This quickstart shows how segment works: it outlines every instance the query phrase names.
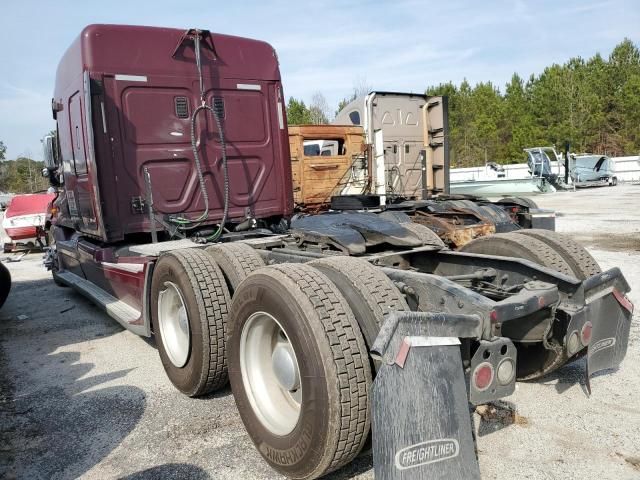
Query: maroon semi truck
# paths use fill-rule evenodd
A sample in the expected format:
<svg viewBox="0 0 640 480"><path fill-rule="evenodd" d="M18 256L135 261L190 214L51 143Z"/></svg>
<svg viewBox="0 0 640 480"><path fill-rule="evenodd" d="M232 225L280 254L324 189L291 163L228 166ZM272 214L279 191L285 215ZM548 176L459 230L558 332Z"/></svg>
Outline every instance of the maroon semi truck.
<svg viewBox="0 0 640 480"><path fill-rule="evenodd" d="M280 473L296 478L316 478L347 464L362 450L372 432L375 471L383 478L479 478L468 417L468 404L482 403L512 394L516 379L536 379L586 354L588 374L618 365L626 354L632 306L625 295L630 288L617 267L603 273L583 247L553 232L533 229L484 237L468 243L461 251L449 251L434 233L399 211L335 211L300 218L293 216L292 182L284 99L276 51L265 42L194 30L92 24L85 28L63 57L58 68L52 108L58 135L45 141L48 173L58 192L49 229L51 244L44 261L57 283L71 286L92 300L126 328L142 336L154 336L165 371L178 390L193 397L224 387L229 380L245 427L262 456Z"/></svg>

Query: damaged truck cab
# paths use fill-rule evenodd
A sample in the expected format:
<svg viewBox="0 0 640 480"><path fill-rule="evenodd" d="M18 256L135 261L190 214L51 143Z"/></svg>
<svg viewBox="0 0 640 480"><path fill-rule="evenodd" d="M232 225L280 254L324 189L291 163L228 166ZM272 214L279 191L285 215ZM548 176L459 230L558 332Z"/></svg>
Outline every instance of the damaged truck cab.
<svg viewBox="0 0 640 480"><path fill-rule="evenodd" d="M149 333L149 325L144 326L144 298L149 292L149 258L128 251L131 244L144 243L156 229L160 240L183 237L183 224L179 219L199 216L205 209L205 195L208 203L208 217L197 223L205 234L222 218L225 198L222 155L224 150L229 177L234 181L228 197L228 222L236 225L259 217L261 226L277 225L292 212L291 175L288 158L288 140L283 105L282 87L275 50L264 42L215 34L205 35L200 50L203 74L215 79L201 97L191 32L160 28L95 25L86 27L62 58L58 68L52 108L57 127L56 172L61 184L53 222L57 257L50 259L55 267L112 295L122 304L120 322L140 333ZM224 125L224 134L219 133L213 113L209 111L195 119L195 132L191 128L192 112L204 101L218 113ZM197 169L192 149L192 135L199 137L202 168Z"/></svg>
<svg viewBox="0 0 640 480"><path fill-rule="evenodd" d="M318 478L351 462L363 449L372 432L375 474L381 478L479 478L466 407L510 395L517 379L536 379L586 353L588 374L618 365L626 353L632 306L626 297L629 287L618 268L603 272L583 247L551 231L527 228L478 238L453 251L426 225L411 220L419 206L404 204L380 213L344 209L313 215L294 215L292 169L281 81L275 50L264 42L196 30L106 25L87 26L63 57L58 70L52 108L57 124L57 141L48 141L47 168L58 193L49 224L51 243L44 260L57 283L74 287L134 334L154 337L165 372L175 387L188 396L204 395L230 384L242 421L261 455L278 473L295 478ZM314 198L308 184L299 193L304 198Z"/></svg>
<svg viewBox="0 0 640 480"><path fill-rule="evenodd" d="M282 88L275 50L264 42L214 34L205 36L200 48L203 75L215 79L200 98L194 48L189 33L160 28L92 25L86 28L64 55L58 68L52 107L58 130L59 163L66 199L56 223L100 241L112 243L125 240L128 236L152 231L152 227L145 203L145 170L149 175L154 208L171 222L171 215L187 215L204 210L204 191L211 201L209 218L202 223L208 226L221 218L223 209L222 140L211 111L197 118L195 134L200 138L205 191L200 189L191 146L191 120L193 112L203 101L217 111L224 124L224 147L227 151L229 175L235 181L230 193L229 221L240 223L250 215L261 218L282 217L291 214L292 206L287 130L284 116Z"/></svg>

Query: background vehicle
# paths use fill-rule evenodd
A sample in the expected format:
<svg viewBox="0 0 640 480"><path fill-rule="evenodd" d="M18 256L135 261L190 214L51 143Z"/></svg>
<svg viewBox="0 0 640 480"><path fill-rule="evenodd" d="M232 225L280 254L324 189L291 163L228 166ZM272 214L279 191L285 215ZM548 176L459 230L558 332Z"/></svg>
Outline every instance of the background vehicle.
<svg viewBox="0 0 640 480"><path fill-rule="evenodd" d="M352 120L365 119L369 125L376 118L386 118L370 136L363 127L342 125L297 125L289 127L292 173L296 211L303 213L323 211L363 210L381 212L387 210L400 211L410 216L413 221L429 227L449 246L457 249L477 237L493 233L504 233L524 228L555 229L555 214L551 211L540 210L532 199L511 196L505 197L496 202L473 195L448 195L449 185L447 102L446 97L429 97L412 94L373 92L367 102L353 101L338 114L338 118ZM420 181L410 190L399 193L388 190L385 183L390 171L399 172L398 163L391 167L387 161L388 153L401 147L404 153L397 156L401 164L409 162L420 172ZM331 156L319 156L320 144L336 143L342 154ZM374 137L390 144L380 156L381 148L369 140ZM392 127L391 111L406 123L401 127ZM409 159L408 152L417 151L416 158ZM410 122L417 118L421 119L415 125ZM438 127L425 128L424 123Z"/></svg>
<svg viewBox="0 0 640 480"><path fill-rule="evenodd" d="M47 211L55 197L55 194L43 193L35 194L23 194L13 196L9 201L5 211L2 226L6 236L4 246L4 252L10 252L20 244L43 248L47 242L44 228L45 224Z"/></svg>
<svg viewBox="0 0 640 480"><path fill-rule="evenodd" d="M473 172L460 179L461 175L456 175L458 178L451 182L450 189L451 193L460 194L471 194L489 196L493 197L507 195L523 195L528 196L546 193L552 193L556 191L555 187L550 183L548 172L543 175L539 169L530 169L531 174L527 177L523 178L511 178L507 176L504 166L492 162L488 162L483 169L478 168ZM539 173L534 174L535 170Z"/></svg>
<svg viewBox="0 0 640 480"><path fill-rule="evenodd" d="M371 168L368 173L372 180L372 188L367 192L380 195L384 204L386 196L410 198L422 197L439 193L448 193L449 180L448 176L449 154L447 128L448 130L448 109L446 97L429 97L420 94L374 91L347 104L336 116L333 123L337 125L358 125L363 127L366 144L371 146Z"/></svg>
<svg viewBox="0 0 640 480"><path fill-rule="evenodd" d="M408 204L382 213L343 211L297 217L293 221L293 193L282 91L275 51L263 42L193 30L97 25L87 27L61 60L52 104L59 134L46 159L60 190L51 227L54 241L44 260L55 280L83 293L129 330L142 336L154 335L165 371L177 389L189 396L203 395L229 383L248 433L267 462L280 473L296 478L317 478L350 462L365 446L372 424L375 468L397 468L385 458L422 442L446 441L445 449L458 445L460 452L450 464L463 472L478 472L469 429L467 402L481 403L511 394L517 378L534 379L556 369L588 349L589 374L619 364L626 352L632 307L624 295L630 289L618 268L603 273L582 246L548 231L526 230L476 239L454 253L429 228L411 221ZM441 406L435 413L416 416L411 408L397 408L398 401L413 401L414 396ZM428 399L415 379L440 385ZM447 421L447 439L434 438L433 428ZM379 421L392 404L397 422ZM413 388L396 388L396 381L411 378ZM394 428L399 421L411 419L412 429ZM451 405L450 383L456 383L455 410ZM416 470L438 468L415 463ZM456 373L442 375L435 365ZM465 390L463 372L469 377L469 391ZM417 345L419 337L435 345ZM398 435L411 429L411 438Z"/></svg>
<svg viewBox="0 0 640 480"><path fill-rule="evenodd" d="M361 164L366 161L364 135L360 127L325 125L297 125L288 127L294 199L295 206L301 210L309 210L326 208L332 195L337 194L344 195L361 193L365 188L365 183L369 183L369 177L362 174L367 170Z"/></svg>
<svg viewBox="0 0 640 480"><path fill-rule="evenodd" d="M613 160L607 156L603 155L598 155L583 154L572 156L570 174L574 184L577 187L600 186L613 186L617 185L617 177L615 174L615 164Z"/></svg>
<svg viewBox="0 0 640 480"><path fill-rule="evenodd" d="M567 188L596 186L617 185L617 177L615 173L615 163L612 159L605 155L581 154L577 155L568 152L568 145L567 150L562 156L556 152L555 147L539 147L524 149L528 156L529 169L532 175L543 178L558 188L566 189ZM551 162L554 162L557 172L553 172L554 168Z"/></svg>

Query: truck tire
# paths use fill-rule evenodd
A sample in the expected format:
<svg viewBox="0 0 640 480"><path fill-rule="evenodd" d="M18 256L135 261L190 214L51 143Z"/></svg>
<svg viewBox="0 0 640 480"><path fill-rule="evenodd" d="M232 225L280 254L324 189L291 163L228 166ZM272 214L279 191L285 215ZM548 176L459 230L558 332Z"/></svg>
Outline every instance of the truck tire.
<svg viewBox="0 0 640 480"><path fill-rule="evenodd" d="M506 233L487 236L476 239L463 246L459 251L475 253L520 258L526 259L573 277L573 270L560 254L547 244L535 238L513 233ZM539 378L559 368L569 360L559 342L555 341L556 349L547 349L541 342L535 343L528 343L514 342L518 352L518 359L516 377L520 380L531 380Z"/></svg>
<svg viewBox="0 0 640 480"><path fill-rule="evenodd" d="M527 197L505 197L501 199L496 203L513 203L531 209L539 209L538 205L534 201Z"/></svg>
<svg viewBox="0 0 640 480"><path fill-rule="evenodd" d="M232 295L242 280L255 270L265 266L265 262L255 249L246 244L240 243L229 243L225 244L219 244L208 247L205 250L214 260L221 269L227 283L227 285Z"/></svg>
<svg viewBox="0 0 640 480"><path fill-rule="evenodd" d="M549 245L536 238L525 236L511 232L509 233L495 234L475 239L462 247L460 251L465 252L520 258L528 260L566 275L573 276L573 270L564 258Z"/></svg>
<svg viewBox="0 0 640 480"><path fill-rule="evenodd" d="M233 300L230 313L231 333L229 341L229 376L236 403L247 432L266 461L281 474L298 479L316 478L335 470L351 461L362 449L370 428L369 405L369 390L372 380L366 347L357 323L346 300L329 278L307 264L283 264L263 268L249 275L239 286Z"/></svg>
<svg viewBox="0 0 640 480"><path fill-rule="evenodd" d="M9 294L11 287L11 276L9 271L5 265L0 262L0 308L3 306Z"/></svg>
<svg viewBox="0 0 640 480"><path fill-rule="evenodd" d="M322 272L336 285L345 298L356 318L368 347L372 346L384 321L384 316L391 311L408 311L409 307L403 295L389 278L379 269L375 267L365 260L346 256L334 257L311 261L307 264Z"/></svg>
<svg viewBox="0 0 640 480"><path fill-rule="evenodd" d="M67 284L62 281L58 276L59 268L59 258L56 251L55 257L53 259L53 263L51 266L51 271L54 282L58 286L63 287L67 287ZM55 235L53 230L55 227L51 226L47 234L47 245L52 249L56 249Z"/></svg>
<svg viewBox="0 0 640 480"><path fill-rule="evenodd" d="M409 230L413 233L422 241L423 245L431 245L438 246L442 248L446 248L444 241L434 232L431 229L424 225L417 223L409 222L411 223L402 223L403 227Z"/></svg>
<svg viewBox="0 0 640 480"><path fill-rule="evenodd" d="M601 269L596 261L588 252L584 247L567 236L553 231L540 229L523 229L513 232L521 235L525 235L536 239L548 245L561 255L571 268L575 277L581 280L588 278L593 275L601 273Z"/></svg>
<svg viewBox="0 0 640 480"><path fill-rule="evenodd" d="M210 255L198 249L182 249L163 254L156 263L153 273L151 289L151 307L152 323L160 357L168 377L177 389L191 397L202 395L218 389L226 385L228 379L226 349L227 319L230 296L223 274Z"/></svg>

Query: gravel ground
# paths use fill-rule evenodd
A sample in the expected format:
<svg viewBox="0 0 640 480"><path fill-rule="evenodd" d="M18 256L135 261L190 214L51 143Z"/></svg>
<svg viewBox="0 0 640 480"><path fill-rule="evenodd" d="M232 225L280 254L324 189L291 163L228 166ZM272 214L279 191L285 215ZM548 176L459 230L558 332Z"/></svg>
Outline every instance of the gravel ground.
<svg viewBox="0 0 640 480"><path fill-rule="evenodd" d="M126 331L82 297L67 288L58 288L41 266L39 254L8 265L15 281L8 301L0 312L0 478L58 479L75 478L177 478L256 479L279 478L260 457L245 432L229 389L201 399L188 399L177 392L167 380L153 344ZM540 382L520 383L514 395L476 414L480 463L484 479L564 479L577 478L622 479L640 478L640 362L638 314L634 316L628 355L618 372L592 378L593 395L588 399L584 390L584 362L576 362ZM619 266L632 286L631 301L640 306L640 186L624 185L616 187L537 196L539 205L558 210L557 230L567 232L587 246L603 268ZM331 478L373 478L370 456L366 454Z"/></svg>

